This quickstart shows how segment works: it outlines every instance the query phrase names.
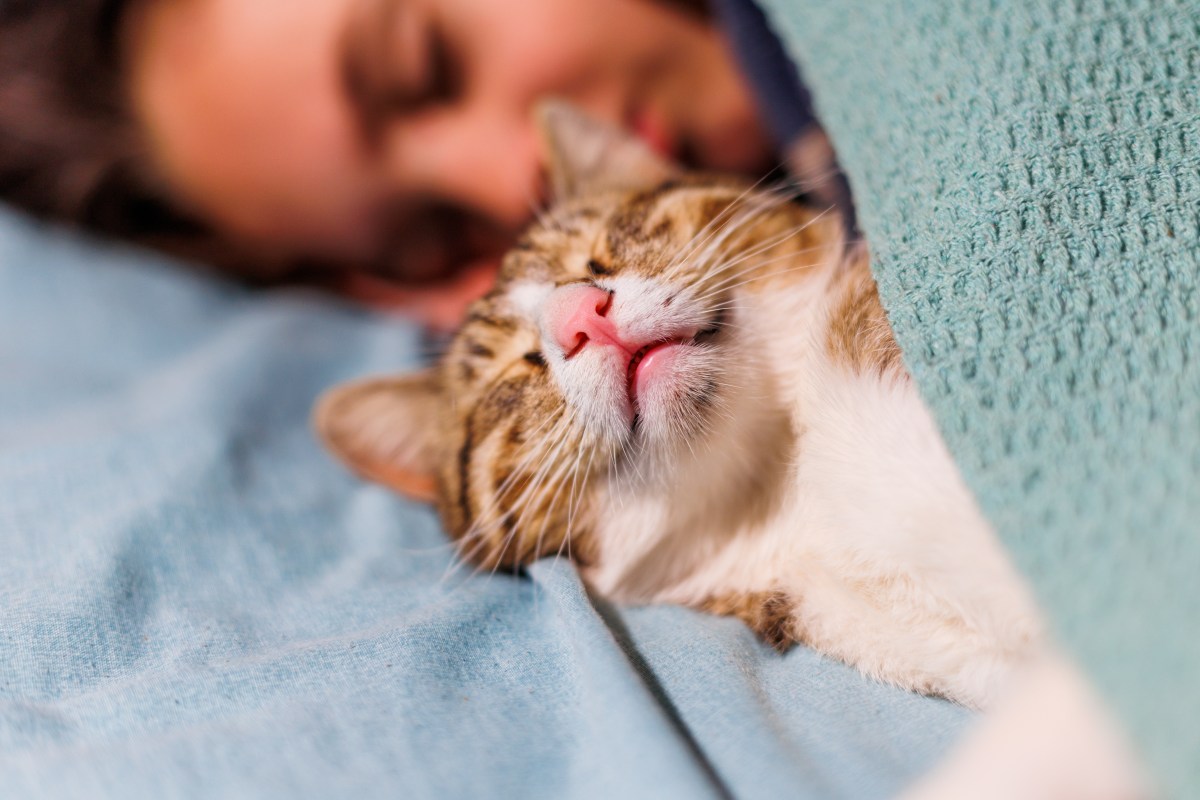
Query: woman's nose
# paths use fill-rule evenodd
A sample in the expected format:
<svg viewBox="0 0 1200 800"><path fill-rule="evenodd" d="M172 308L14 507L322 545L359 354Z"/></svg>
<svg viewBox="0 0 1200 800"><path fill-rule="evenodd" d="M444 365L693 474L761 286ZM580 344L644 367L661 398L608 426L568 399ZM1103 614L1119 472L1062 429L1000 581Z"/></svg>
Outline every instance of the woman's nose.
<svg viewBox="0 0 1200 800"><path fill-rule="evenodd" d="M385 145L385 169L391 190L403 195L432 197L480 214L505 229L514 231L525 224L542 202L541 160L539 139L534 129L531 115L494 109L481 103L428 112L419 120L400 120L389 130Z"/></svg>

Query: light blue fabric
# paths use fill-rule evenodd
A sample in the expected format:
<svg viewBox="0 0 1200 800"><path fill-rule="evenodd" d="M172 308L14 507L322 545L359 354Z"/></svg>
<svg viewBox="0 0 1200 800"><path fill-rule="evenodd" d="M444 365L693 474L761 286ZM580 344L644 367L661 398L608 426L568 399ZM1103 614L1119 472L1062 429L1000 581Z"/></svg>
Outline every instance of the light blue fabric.
<svg viewBox="0 0 1200 800"><path fill-rule="evenodd" d="M415 365L420 344L413 329L305 293L252 294L136 253L42 232L0 213L0 798L327 797L722 797L879 798L902 786L943 752L970 719L953 705L879 686L801 647L781 658L736 623L675 608L613 609L588 598L571 567L542 562L525 577L444 577L453 560L432 513L351 478L321 452L306 426L310 405L320 390L345 378Z"/></svg>

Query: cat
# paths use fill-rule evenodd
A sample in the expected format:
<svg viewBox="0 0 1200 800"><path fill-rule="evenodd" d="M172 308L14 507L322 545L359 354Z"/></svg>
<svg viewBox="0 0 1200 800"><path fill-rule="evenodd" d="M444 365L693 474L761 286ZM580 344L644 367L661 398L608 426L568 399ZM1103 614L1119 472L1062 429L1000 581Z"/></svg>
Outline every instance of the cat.
<svg viewBox="0 0 1200 800"><path fill-rule="evenodd" d="M866 248L848 241L838 214L803 207L782 194L734 178L686 173L630 136L551 103L540 114L554 203L505 257L496 287L474 306L438 367L417 374L358 381L326 393L313 413L316 427L329 448L358 474L436 504L463 557L483 568L513 567L551 554L570 556L594 591L619 603L676 603L741 619L771 645L806 644L887 683L980 709L990 707L1013 672L1042 648L1043 628L1029 591L1008 561L960 476L903 362L873 281Z"/></svg>

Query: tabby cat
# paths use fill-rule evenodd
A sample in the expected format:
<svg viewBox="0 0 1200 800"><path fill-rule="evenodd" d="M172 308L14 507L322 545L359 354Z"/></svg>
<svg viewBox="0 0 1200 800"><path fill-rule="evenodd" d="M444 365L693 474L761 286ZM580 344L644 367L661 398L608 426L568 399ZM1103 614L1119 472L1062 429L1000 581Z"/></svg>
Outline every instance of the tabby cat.
<svg viewBox="0 0 1200 800"><path fill-rule="evenodd" d="M622 603L675 603L740 618L775 647L802 642L888 683L980 708L991 703L1007 676L1042 639L1036 609L966 488L903 365L861 246L848 244L840 220L739 180L683 173L641 144L562 106L548 105L541 114L556 202L506 257L495 289L477 303L436 370L368 380L334 389L318 405L315 422L327 445L360 475L436 503L464 558L486 568L511 567L548 555L570 555L595 591Z"/></svg>

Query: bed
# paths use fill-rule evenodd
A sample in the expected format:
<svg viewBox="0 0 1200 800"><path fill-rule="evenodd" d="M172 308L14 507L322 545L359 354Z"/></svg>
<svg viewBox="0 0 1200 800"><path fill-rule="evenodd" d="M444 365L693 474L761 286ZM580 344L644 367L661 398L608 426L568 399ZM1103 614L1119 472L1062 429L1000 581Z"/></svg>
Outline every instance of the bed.
<svg viewBox="0 0 1200 800"><path fill-rule="evenodd" d="M350 478L320 451L306 425L312 399L340 379L416 365L424 344L414 327L300 291L253 293L141 251L85 239L0 211L0 795L16 797L890 797L935 763L972 721L958 706L877 685L802 647L780 657L736 622L673 608L615 608L589 596L569 564L544 561L520 574L472 575L459 570L431 512ZM1190 634L1199 615L1200 329L1198 322L1200 6L1180 1L767 0L763 4L801 66L854 189L862 226L873 246L883 296L906 358L973 490L1033 583L1061 635L1132 727L1161 780L1183 797L1200 792L1200 639Z"/></svg>
<svg viewBox="0 0 1200 800"><path fill-rule="evenodd" d="M321 389L351 376L412 366L424 347L416 328L312 293L253 293L137 250L81 239L3 212L0 218L0 632L0 797L657 797L887 797L930 766L971 719L955 705L873 684L846 667L799 647L782 658L736 622L673 608L614 608L589 597L569 564L546 561L520 575L472 575L458 569L432 512L351 478L321 450L307 427L310 406Z"/></svg>

